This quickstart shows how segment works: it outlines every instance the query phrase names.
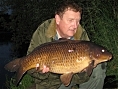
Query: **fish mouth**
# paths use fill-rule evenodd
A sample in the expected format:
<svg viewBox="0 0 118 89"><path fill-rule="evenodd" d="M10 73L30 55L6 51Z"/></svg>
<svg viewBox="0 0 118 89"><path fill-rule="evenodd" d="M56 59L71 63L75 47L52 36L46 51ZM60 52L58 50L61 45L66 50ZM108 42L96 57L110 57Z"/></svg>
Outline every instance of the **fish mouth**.
<svg viewBox="0 0 118 89"><path fill-rule="evenodd" d="M113 59L112 58L112 55L110 55L108 59L109 60Z"/></svg>
<svg viewBox="0 0 118 89"><path fill-rule="evenodd" d="M112 58L112 56L109 56L109 58L105 58L103 61L103 62L110 61Z"/></svg>
<svg viewBox="0 0 118 89"><path fill-rule="evenodd" d="M110 55L108 56L103 58L103 62L108 61L112 59L112 55Z"/></svg>
<svg viewBox="0 0 118 89"><path fill-rule="evenodd" d="M112 56L108 56L110 57L104 59L103 62L108 61L112 59Z"/></svg>

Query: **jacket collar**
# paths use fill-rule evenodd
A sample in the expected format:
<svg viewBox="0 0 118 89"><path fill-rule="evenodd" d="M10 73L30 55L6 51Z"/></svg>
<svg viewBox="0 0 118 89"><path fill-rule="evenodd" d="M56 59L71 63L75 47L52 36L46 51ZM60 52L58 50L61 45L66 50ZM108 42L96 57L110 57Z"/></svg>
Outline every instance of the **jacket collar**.
<svg viewBox="0 0 118 89"><path fill-rule="evenodd" d="M54 38L56 34L56 22L54 18L53 18L47 30L45 35L49 38ZM80 26L82 25L78 26L77 32L76 32L74 36L73 36L75 40L81 39L80 38L82 33L82 29L84 29Z"/></svg>

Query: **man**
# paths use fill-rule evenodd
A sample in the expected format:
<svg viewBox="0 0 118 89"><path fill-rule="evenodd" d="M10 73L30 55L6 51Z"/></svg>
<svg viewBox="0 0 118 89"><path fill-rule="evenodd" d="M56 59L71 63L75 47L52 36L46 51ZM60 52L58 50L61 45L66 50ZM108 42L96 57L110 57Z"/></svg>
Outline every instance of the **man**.
<svg viewBox="0 0 118 89"><path fill-rule="evenodd" d="M85 30L81 27L80 23L82 10L76 3L69 1L65 1L57 10L55 14L55 18L51 19L50 19L46 21L37 28L37 29L34 33L29 46L27 54L28 54L35 48L40 45L44 43L49 42L56 40L57 40L60 38L65 38L73 40L89 40L89 39ZM32 70L29 70L28 73L35 78L36 88L37 89L73 89L102 89L103 87L105 75L105 67L103 70L102 66L105 64L100 64L95 68L94 69L92 74L89 79L89 77L85 72L77 74L74 75L70 85L67 87L65 87L62 83L61 85L60 77L58 74L54 74L46 71L50 70L49 69L45 67L43 71L48 73L32 73Z"/></svg>

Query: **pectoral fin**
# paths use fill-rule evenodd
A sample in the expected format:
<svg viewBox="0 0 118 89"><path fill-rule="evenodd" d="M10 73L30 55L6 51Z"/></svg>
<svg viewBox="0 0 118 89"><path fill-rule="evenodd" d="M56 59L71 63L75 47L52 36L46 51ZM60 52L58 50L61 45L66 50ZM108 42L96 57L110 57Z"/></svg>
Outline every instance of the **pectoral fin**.
<svg viewBox="0 0 118 89"><path fill-rule="evenodd" d="M60 76L60 78L62 82L65 86L68 86L69 85L73 75L72 71L71 73L67 73Z"/></svg>
<svg viewBox="0 0 118 89"><path fill-rule="evenodd" d="M90 76L93 70L94 66L94 60L93 60L86 69L87 74Z"/></svg>

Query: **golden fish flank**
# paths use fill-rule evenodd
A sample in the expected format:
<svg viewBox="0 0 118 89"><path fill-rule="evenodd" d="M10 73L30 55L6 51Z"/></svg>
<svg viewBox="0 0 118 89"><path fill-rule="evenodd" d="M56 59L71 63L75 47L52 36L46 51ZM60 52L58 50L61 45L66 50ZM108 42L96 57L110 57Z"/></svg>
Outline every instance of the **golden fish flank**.
<svg viewBox="0 0 118 89"><path fill-rule="evenodd" d="M40 71L42 70L44 65L48 67L49 67L50 72L54 73L61 74L61 76L60 78L64 85L67 86L68 86L71 80L73 74L76 73L83 72L81 71L86 70L87 74L90 75L94 66L95 66L99 63L110 60L112 58L112 54L109 52L103 47L92 42L88 41L69 40L68 40L60 40L56 41L43 44L34 49L30 54L22 58L16 59L5 65L5 69L9 70L9 71L13 72L17 71L16 84L17 85L21 79L23 75L26 71L30 69L35 68L38 70L36 71Z"/></svg>

